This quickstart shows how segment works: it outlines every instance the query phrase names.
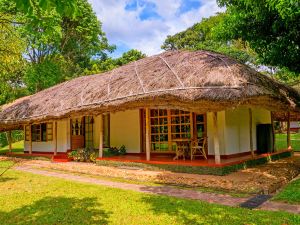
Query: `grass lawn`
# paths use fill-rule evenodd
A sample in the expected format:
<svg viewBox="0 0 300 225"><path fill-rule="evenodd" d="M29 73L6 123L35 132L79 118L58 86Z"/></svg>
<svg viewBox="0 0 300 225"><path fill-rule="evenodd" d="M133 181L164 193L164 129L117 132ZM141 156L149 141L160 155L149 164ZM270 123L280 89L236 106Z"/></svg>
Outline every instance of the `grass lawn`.
<svg viewBox="0 0 300 225"><path fill-rule="evenodd" d="M294 204L300 204L300 178L296 180L295 180L287 185L282 191L273 198L273 200L278 201L282 201Z"/></svg>
<svg viewBox="0 0 300 225"><path fill-rule="evenodd" d="M8 170L0 179L0 188L1 192L0 199L0 218L2 224L148 224L240 224L300 224L300 215L294 215L282 212L253 211L245 209L222 206L191 200L186 200L163 196L152 195L87 184L55 178L42 176L13 170ZM3 166L8 162L0 162L0 167Z"/></svg>
<svg viewBox="0 0 300 225"><path fill-rule="evenodd" d="M287 134L276 134L275 137L275 145L277 150L286 149L287 149ZM294 151L300 151L300 133L295 133L291 134L291 144Z"/></svg>
<svg viewBox="0 0 300 225"><path fill-rule="evenodd" d="M18 141L20 142L16 142L12 144L12 151L16 153L21 152L25 151L24 150L24 141ZM5 153L9 151L9 147L7 146L3 146L5 147L0 147L0 155L4 155Z"/></svg>

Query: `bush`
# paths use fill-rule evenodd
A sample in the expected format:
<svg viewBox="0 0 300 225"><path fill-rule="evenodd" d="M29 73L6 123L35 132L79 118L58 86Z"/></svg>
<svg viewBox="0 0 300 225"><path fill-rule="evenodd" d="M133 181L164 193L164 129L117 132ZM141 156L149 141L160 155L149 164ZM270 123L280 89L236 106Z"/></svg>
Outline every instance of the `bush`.
<svg viewBox="0 0 300 225"><path fill-rule="evenodd" d="M95 162L97 157L98 157L98 151L96 149L89 147L85 147L87 148L81 148L70 152L68 155L69 158L75 160L73 161L88 162Z"/></svg>
<svg viewBox="0 0 300 225"><path fill-rule="evenodd" d="M125 155L126 153L126 149L125 145L122 145L122 146L118 148L119 147L110 147L108 150L109 155L117 156L118 155Z"/></svg>

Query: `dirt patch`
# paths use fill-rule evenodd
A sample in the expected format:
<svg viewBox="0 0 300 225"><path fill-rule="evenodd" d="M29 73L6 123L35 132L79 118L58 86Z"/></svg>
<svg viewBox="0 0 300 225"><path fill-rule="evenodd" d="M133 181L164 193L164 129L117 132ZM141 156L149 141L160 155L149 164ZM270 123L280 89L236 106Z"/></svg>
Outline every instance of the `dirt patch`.
<svg viewBox="0 0 300 225"><path fill-rule="evenodd" d="M19 160L19 164L36 168L44 168L72 172L113 177L120 177L124 179L127 179L165 184L181 185L193 187L201 187L219 189L244 193L272 193L281 187L286 184L300 173L300 155L295 155L294 157L280 160L252 168L246 169L223 176L178 173L163 171L133 170L122 167L120 168L105 166L100 166L90 163L69 162L67 163L53 163L48 161L34 160L27 160L25 159Z"/></svg>

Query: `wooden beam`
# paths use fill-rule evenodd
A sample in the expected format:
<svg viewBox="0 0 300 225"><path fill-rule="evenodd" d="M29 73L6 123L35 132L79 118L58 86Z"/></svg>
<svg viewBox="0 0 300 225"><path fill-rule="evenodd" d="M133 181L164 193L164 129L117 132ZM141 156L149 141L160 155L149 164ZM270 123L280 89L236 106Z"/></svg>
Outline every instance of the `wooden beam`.
<svg viewBox="0 0 300 225"><path fill-rule="evenodd" d="M218 123L218 116L217 112L213 112L213 119L214 135L213 139L214 141L214 146L215 158L215 162L216 164L220 164L221 161L220 156L220 149L219 140Z"/></svg>
<svg viewBox="0 0 300 225"><path fill-rule="evenodd" d="M9 147L9 151L11 154L12 150L12 140L11 131L7 131L6 134Z"/></svg>
<svg viewBox="0 0 300 225"><path fill-rule="evenodd" d="M287 145L288 149L292 149L290 135L290 112L288 112L287 125Z"/></svg>
<svg viewBox="0 0 300 225"><path fill-rule="evenodd" d="M32 126L33 125L29 124L29 154L32 154Z"/></svg>
<svg viewBox="0 0 300 225"><path fill-rule="evenodd" d="M253 119L252 110L253 109L249 108L249 130L250 144L250 148L252 159L254 156L253 141L253 134L252 130L253 122L252 123Z"/></svg>
<svg viewBox="0 0 300 225"><path fill-rule="evenodd" d="M273 147L272 152L275 152L276 151L275 140L275 133L274 120L274 116L272 111L271 114L271 119L272 133L272 143Z"/></svg>
<svg viewBox="0 0 300 225"><path fill-rule="evenodd" d="M194 137L194 128L195 130L194 123L194 115L191 111L190 114L190 134L191 138L190 136L191 139L197 138L198 137Z"/></svg>
<svg viewBox="0 0 300 225"><path fill-rule="evenodd" d="M54 143L55 141L54 145L55 143L54 150L54 155L57 155L57 147L58 143L57 132L57 121L55 121L54 134Z"/></svg>
<svg viewBox="0 0 300 225"><path fill-rule="evenodd" d="M171 126L168 126L168 149L171 153L172 149L172 137L171 128L170 130ZM168 125L172 124L171 123L171 110L167 110L167 113Z"/></svg>
<svg viewBox="0 0 300 225"><path fill-rule="evenodd" d="M103 116L102 114L98 117L100 117L100 123L99 127L100 125L99 138L99 157L102 158L103 158Z"/></svg>
<svg viewBox="0 0 300 225"><path fill-rule="evenodd" d="M150 156L151 146L150 137L151 139L150 134L150 109L148 108L145 109L146 115L146 160L149 161L150 161Z"/></svg>

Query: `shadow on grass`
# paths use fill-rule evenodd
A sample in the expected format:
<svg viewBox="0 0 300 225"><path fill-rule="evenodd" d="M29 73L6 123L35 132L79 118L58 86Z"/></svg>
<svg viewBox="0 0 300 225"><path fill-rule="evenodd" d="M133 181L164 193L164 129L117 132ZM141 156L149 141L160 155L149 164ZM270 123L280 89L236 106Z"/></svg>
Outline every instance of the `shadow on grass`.
<svg viewBox="0 0 300 225"><path fill-rule="evenodd" d="M0 183L3 182L11 181L12 180L16 180L16 178L6 177L4 177L0 176ZM1 175L1 170L0 173Z"/></svg>
<svg viewBox="0 0 300 225"><path fill-rule="evenodd" d="M108 224L109 212L102 209L101 208L102 205L93 198L77 198L55 197L46 197L42 199L32 203L32 204L21 207L8 212L0 211L0 216L2 224L59 224Z"/></svg>
<svg viewBox="0 0 300 225"><path fill-rule="evenodd" d="M189 225L192 224L262 224L299 224L300 220L300 216L293 216L287 217L287 214L277 212L253 211L246 209L237 208L225 206L221 206L216 204L211 204L199 201L192 200L188 201L183 200L183 199L166 197L166 196L149 195L141 200L146 203L150 206L150 210L155 213L158 217L160 216L167 215L172 216L176 223Z"/></svg>

